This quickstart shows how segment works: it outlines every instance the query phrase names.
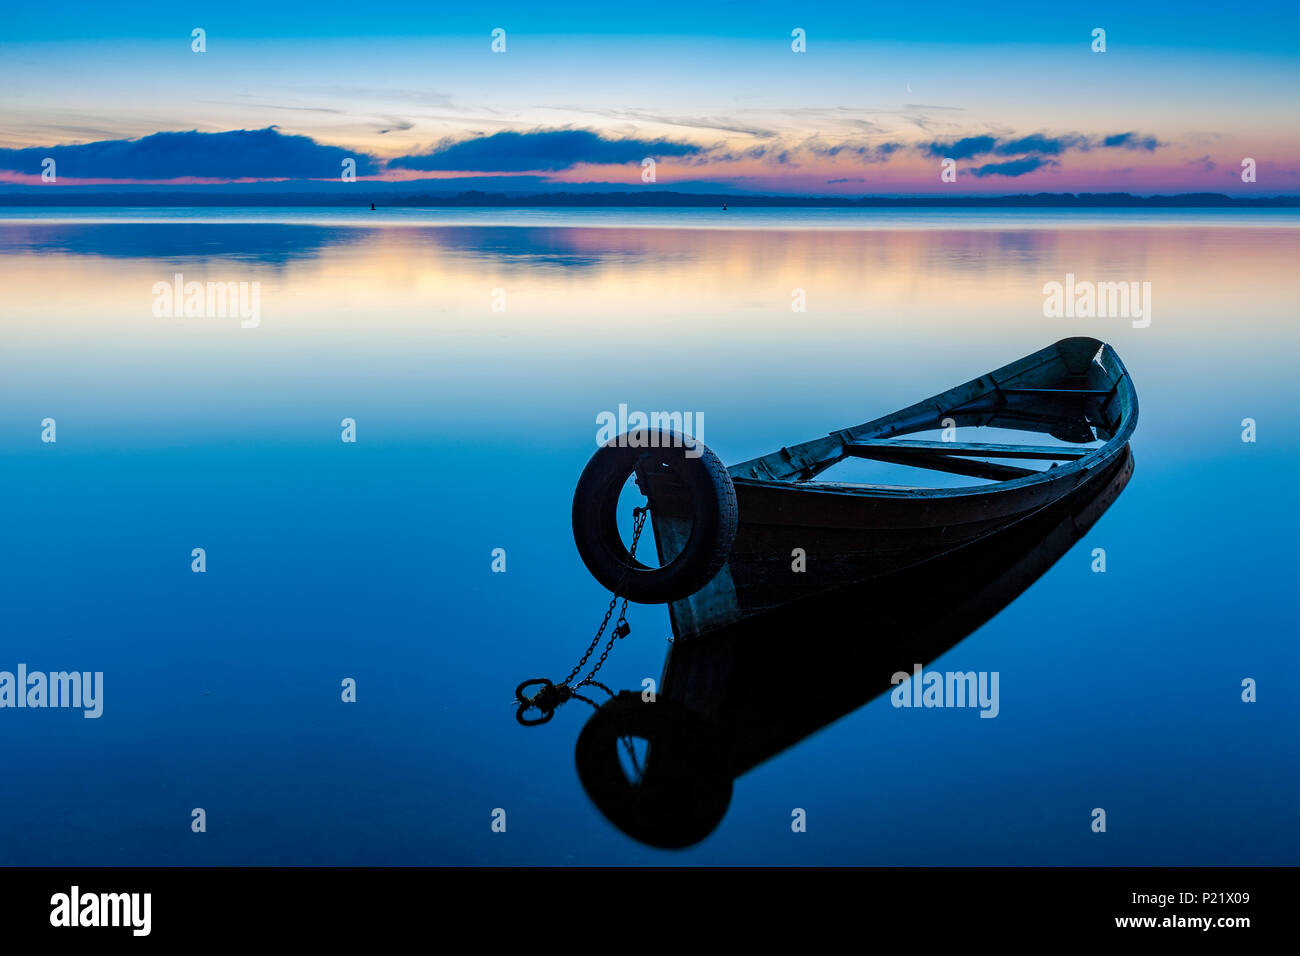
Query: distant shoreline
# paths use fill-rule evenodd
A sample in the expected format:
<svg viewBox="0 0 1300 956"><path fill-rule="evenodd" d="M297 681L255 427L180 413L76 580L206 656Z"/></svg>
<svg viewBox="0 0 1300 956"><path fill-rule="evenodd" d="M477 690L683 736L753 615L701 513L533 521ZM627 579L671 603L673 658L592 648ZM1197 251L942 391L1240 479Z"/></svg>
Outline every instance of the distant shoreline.
<svg viewBox="0 0 1300 956"><path fill-rule="evenodd" d="M993 208L1092 209L1235 209L1300 208L1300 196L1237 197L1214 193L1138 196L1126 193L1046 193L994 196L818 197L650 192L518 194L473 192L451 194L331 193L292 192L288 193L77 192L61 188L53 195L33 186L16 191L0 187L0 208L131 207L222 208L367 208L373 203L377 209L395 208L722 208L879 208L989 209Z"/></svg>

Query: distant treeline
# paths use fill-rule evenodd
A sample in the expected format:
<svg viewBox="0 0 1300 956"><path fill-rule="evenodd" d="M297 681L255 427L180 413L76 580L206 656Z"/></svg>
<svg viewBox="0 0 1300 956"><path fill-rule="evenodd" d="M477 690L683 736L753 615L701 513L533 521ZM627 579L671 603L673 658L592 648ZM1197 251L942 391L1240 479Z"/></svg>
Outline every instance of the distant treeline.
<svg viewBox="0 0 1300 956"><path fill-rule="evenodd" d="M1236 197L1215 193L1139 196L1126 193L1048 193L990 196L853 197L708 194L652 191L636 192L513 194L475 191L397 196L390 194L296 192L283 194L170 192L79 193L70 191L8 192L0 188L0 206L45 207L77 206L254 207L326 207L331 208L382 207L586 207L702 207L855 208L1233 208L1300 207L1300 196Z"/></svg>

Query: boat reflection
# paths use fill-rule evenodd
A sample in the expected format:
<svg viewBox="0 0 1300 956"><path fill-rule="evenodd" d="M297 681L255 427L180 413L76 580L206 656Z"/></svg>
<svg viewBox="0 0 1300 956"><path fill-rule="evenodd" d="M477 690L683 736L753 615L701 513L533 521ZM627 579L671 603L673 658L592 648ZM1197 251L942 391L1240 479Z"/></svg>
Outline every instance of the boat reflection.
<svg viewBox="0 0 1300 956"><path fill-rule="evenodd" d="M576 744L576 766L585 791L610 822L641 843L663 848L687 847L709 836L726 814L735 778L892 688L891 677L942 655L1020 595L1090 529L1126 486L1134 465L1128 446L1104 472L1072 494L943 555L897 571L788 604L672 645L655 701L643 701L641 691L623 691L601 707L585 724ZM644 757L629 776L620 759L631 737L646 741Z"/></svg>

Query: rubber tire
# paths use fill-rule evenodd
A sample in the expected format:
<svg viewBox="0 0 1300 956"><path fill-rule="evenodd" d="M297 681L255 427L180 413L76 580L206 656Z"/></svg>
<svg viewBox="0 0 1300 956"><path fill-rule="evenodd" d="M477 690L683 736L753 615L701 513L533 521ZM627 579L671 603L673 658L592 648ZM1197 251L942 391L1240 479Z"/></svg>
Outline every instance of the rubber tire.
<svg viewBox="0 0 1300 956"><path fill-rule="evenodd" d="M572 524L576 546L587 569L603 586L638 604L669 603L695 593L714 577L729 557L738 525L738 511L734 486L724 464L701 442L688 449L674 432L642 430L621 434L596 451L580 476L573 499ZM689 490L693 512L692 530L687 543L671 562L656 569L629 558L617 526L617 501L627 478L641 467L666 464ZM698 448L701 454L694 458L685 454ZM629 446L634 435L641 447ZM648 447L651 440L657 441L656 447ZM644 531L640 543L648 541Z"/></svg>
<svg viewBox="0 0 1300 956"><path fill-rule="evenodd" d="M704 719L685 707L663 698L646 703L637 692L623 691L590 717L577 739L575 761L581 783L591 800L613 825L635 840L660 848L675 849L691 846L708 836L724 818L732 797L733 783L720 737ZM645 776L637 786L627 780L619 759L620 737L637 736L650 742Z"/></svg>

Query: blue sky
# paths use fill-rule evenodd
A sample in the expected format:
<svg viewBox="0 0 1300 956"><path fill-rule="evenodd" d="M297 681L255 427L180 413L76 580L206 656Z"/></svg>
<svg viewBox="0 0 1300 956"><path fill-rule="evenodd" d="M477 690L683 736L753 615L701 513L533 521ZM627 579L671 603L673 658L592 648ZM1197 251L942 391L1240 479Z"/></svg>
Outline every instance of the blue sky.
<svg viewBox="0 0 1300 956"><path fill-rule="evenodd" d="M124 6L80 3L60 4L58 16L43 5L20 5L5 13L2 37L7 41L130 38L165 38L173 34L176 23L200 25L233 37L283 39L303 37L473 37L499 26L522 34L644 37L651 38L674 36L753 38L780 36L796 24L823 36L843 39L995 46L1008 43L1048 44L1068 42L1079 33L1100 25L1145 47L1264 51L1294 55L1300 48L1300 14L1293 3L1264 3L1241 7L1195 0L1188 2L1116 2L1080 3L1003 2L991 5L885 5L844 2L808 4L738 0L704 3L667 2L645 5L574 0L560 5L502 1L487 7L394 0L380 4L279 2L168 3L148 0Z"/></svg>
<svg viewBox="0 0 1300 956"><path fill-rule="evenodd" d="M858 4L495 5L487 9L402 3L367 5L234 4L134 4L128 9L76 4L7 11L0 36L0 181L39 184L40 159L56 158L62 184L217 181L280 178L336 179L342 156L357 159L359 179L493 179L564 188L578 183L640 188L645 159L656 161L656 188L692 183L767 193L939 193L941 160L959 163L953 191L1300 192L1300 16L1294 3L1232 8L1204 3L1041 5L868 7ZM997 143L990 155L957 155L942 146L985 141ZM1256 183L1241 183L1240 166L1249 157L1259 169ZM506 53L491 52L491 30L506 30ZM206 30L206 52L190 50L194 27ZM791 50L793 29L806 31L806 53ZM1106 30L1106 52L1090 49L1096 27Z"/></svg>

